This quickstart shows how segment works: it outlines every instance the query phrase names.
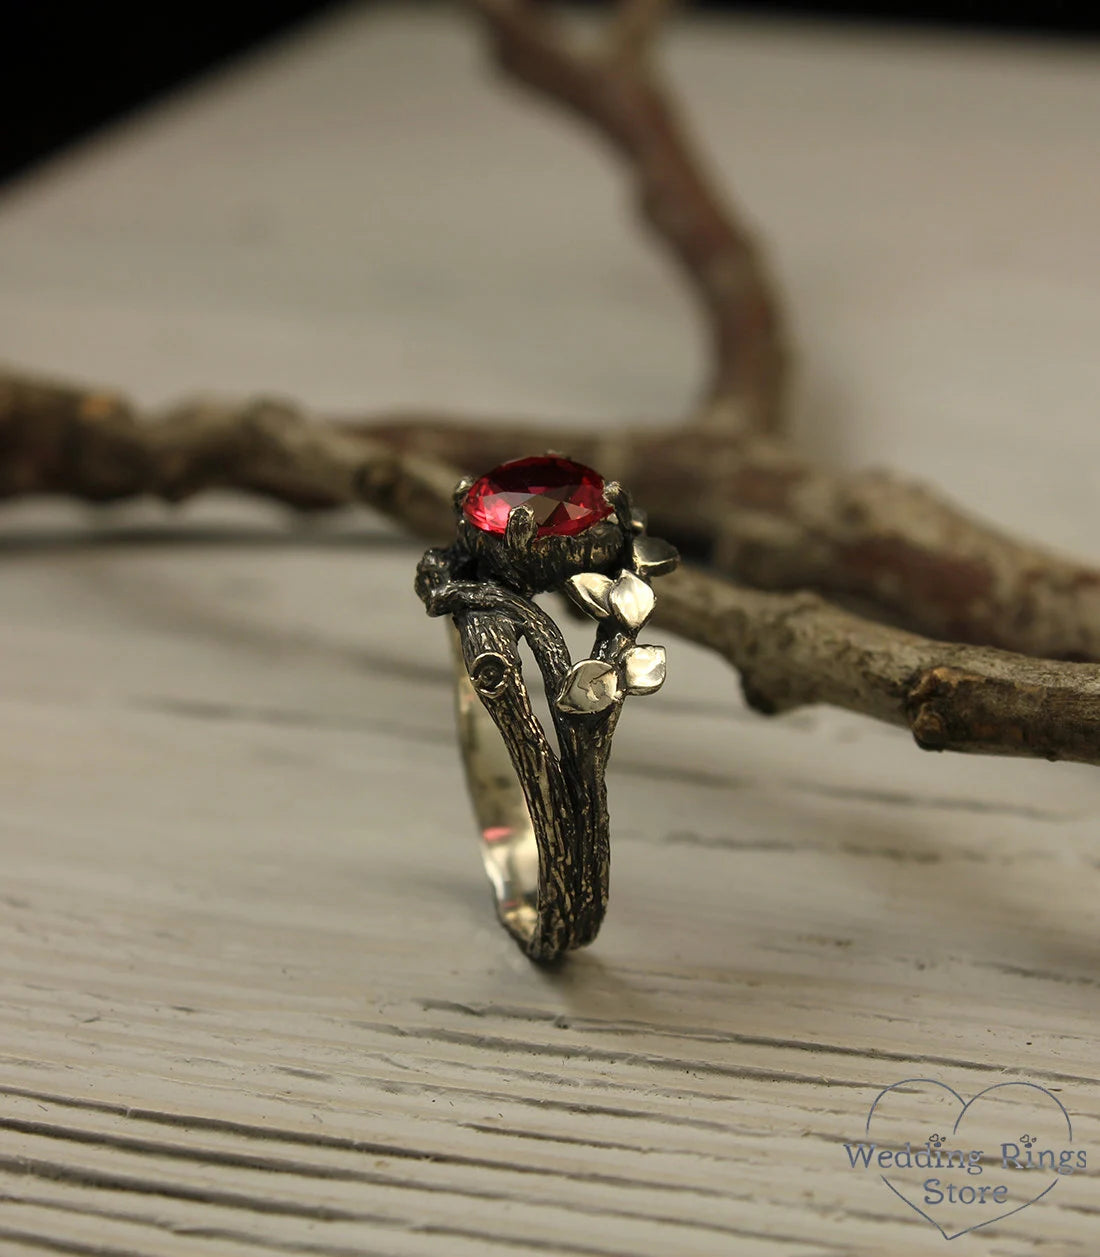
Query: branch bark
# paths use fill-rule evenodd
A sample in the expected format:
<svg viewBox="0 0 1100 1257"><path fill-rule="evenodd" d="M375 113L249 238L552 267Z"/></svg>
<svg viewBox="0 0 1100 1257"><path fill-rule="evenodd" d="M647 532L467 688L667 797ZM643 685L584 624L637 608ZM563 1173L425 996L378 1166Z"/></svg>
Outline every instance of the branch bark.
<svg viewBox="0 0 1100 1257"><path fill-rule="evenodd" d="M738 668L747 702L759 711L770 715L821 702L908 727L921 749L1015 755L1100 763L1100 665L1039 660L990 648L939 642L876 623L839 609L812 593L778 594L746 589L697 570L684 569L663 579L660 604L663 625L717 651Z"/></svg>

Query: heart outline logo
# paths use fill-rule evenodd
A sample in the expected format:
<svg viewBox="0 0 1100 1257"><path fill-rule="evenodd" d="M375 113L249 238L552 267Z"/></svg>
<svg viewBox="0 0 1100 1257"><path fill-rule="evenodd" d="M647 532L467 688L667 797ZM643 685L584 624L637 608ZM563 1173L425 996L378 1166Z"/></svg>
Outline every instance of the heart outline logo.
<svg viewBox="0 0 1100 1257"><path fill-rule="evenodd" d="M872 1120L880 1101L891 1092L915 1084L924 1084L937 1087L950 1095L959 1104L959 1112L952 1129L952 1135L956 1134L965 1116L981 1097L1006 1087L1024 1087L1033 1089L1055 1104L1060 1111L1066 1123L1068 1143L1073 1141L1072 1121L1066 1108L1054 1093L1034 1083L1023 1081L1010 1081L994 1084L977 1093L967 1101L951 1087L936 1079L920 1077L901 1080L881 1090L870 1105L864 1131L869 1137ZM950 1233L931 1215L911 1200L884 1174L880 1174L881 1180L897 1197L938 1230L945 1240L950 1241L1016 1214L1046 1196L1058 1185L1059 1176L1056 1172L1049 1184L1030 1199L999 1214Z"/></svg>

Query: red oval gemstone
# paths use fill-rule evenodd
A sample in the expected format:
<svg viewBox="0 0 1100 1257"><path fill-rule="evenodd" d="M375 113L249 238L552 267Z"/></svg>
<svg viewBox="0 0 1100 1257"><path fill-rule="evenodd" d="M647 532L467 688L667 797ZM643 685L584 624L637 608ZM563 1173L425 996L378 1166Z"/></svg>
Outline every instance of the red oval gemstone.
<svg viewBox="0 0 1100 1257"><path fill-rule="evenodd" d="M549 455L519 459L504 463L484 475L472 485L465 499L463 508L466 518L481 531L504 535L510 511L519 504L529 506L534 513L537 529L536 536L577 534L610 515L614 509L603 498L604 480L591 468L561 457Z"/></svg>

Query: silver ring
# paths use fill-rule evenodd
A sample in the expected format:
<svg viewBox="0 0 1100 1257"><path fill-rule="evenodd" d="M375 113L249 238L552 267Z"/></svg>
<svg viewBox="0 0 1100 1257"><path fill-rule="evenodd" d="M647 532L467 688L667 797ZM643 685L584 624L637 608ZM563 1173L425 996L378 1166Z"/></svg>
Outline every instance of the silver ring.
<svg viewBox="0 0 1100 1257"><path fill-rule="evenodd" d="M634 509L624 488L557 454L505 462L479 478L463 478L453 492L458 536L448 549L427 549L417 569L416 590L430 615L452 617L458 732L471 799L482 837L483 856L501 923L531 959L548 962L595 939L606 910L609 872L609 826L604 775L612 736L626 695L655 693L665 677L665 648L635 640L655 608L651 578L673 570L680 559L671 544L647 535L644 515ZM595 643L588 658L573 663L559 625L533 599L548 590L564 592L580 613L596 621ZM537 717L518 653L521 638L528 644L541 674L553 726L553 743Z"/></svg>

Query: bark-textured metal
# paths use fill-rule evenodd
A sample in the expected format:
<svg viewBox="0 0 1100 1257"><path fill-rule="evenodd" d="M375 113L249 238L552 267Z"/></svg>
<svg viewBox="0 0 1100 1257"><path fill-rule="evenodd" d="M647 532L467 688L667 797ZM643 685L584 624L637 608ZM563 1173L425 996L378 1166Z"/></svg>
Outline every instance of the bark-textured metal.
<svg viewBox="0 0 1100 1257"><path fill-rule="evenodd" d="M626 693L653 693L664 679L664 649L635 646L636 633L653 609L653 590L634 565L640 518L623 487L611 482L603 490L610 514L574 536L536 535L529 506L516 505L502 534L473 528L463 514L464 489L454 492L458 538L448 549L428 549L417 568L416 589L431 616L450 615L454 628L459 739L473 805L481 831L483 856L501 922L531 959L549 962L595 939L607 905L610 853L604 775L612 737ZM557 623L532 600L548 590L564 591L596 622L596 638L589 658L573 662ZM520 638L531 647L550 701L554 745L534 712L519 653Z"/></svg>

